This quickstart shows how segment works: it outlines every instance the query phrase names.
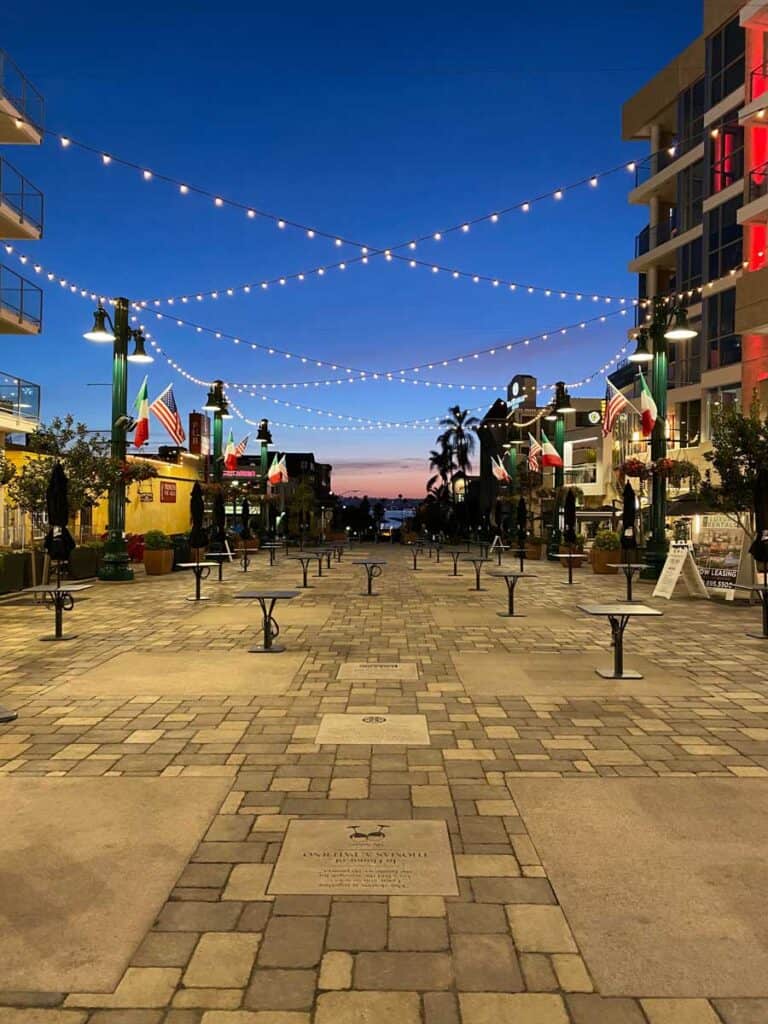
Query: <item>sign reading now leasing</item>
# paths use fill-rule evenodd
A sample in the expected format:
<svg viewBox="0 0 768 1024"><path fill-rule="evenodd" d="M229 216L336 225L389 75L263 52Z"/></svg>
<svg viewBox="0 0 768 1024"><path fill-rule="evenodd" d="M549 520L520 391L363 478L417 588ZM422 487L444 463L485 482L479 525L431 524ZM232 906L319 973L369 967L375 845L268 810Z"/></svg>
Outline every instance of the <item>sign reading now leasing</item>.
<svg viewBox="0 0 768 1024"><path fill-rule="evenodd" d="M690 548L686 545L671 545L663 568L653 592L653 597L671 598L679 581L682 579L690 596L708 599L709 595L702 579Z"/></svg>

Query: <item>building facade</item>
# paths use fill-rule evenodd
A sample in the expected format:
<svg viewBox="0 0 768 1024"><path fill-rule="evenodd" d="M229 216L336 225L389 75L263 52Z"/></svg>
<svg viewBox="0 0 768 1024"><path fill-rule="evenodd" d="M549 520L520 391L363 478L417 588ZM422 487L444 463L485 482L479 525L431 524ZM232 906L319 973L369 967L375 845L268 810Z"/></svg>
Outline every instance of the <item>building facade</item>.
<svg viewBox="0 0 768 1024"><path fill-rule="evenodd" d="M697 337L669 345L668 443L672 453L705 468L714 411L726 405L748 405L755 392L768 409L768 258L766 252L766 225L768 221L768 2L737 0L703 0L703 32L623 106L623 133L625 140L647 140L651 154L639 163L629 203L648 207L648 223L637 236L630 270L638 275L637 327L645 321L644 298L675 295L686 307ZM612 379L637 394L637 385L617 373ZM646 458L649 446L640 441L631 454Z"/></svg>
<svg viewBox="0 0 768 1024"><path fill-rule="evenodd" d="M9 265L17 242L39 241L43 232L43 194L15 166L6 156L9 148L41 144L44 115L44 99L7 54L0 50L0 241L0 335L38 335L42 327L42 290ZM0 370L0 456L4 457L7 436L32 432L38 426L40 411L40 387L36 384L22 379L8 370ZM17 533L16 512L7 505L0 475L0 544L11 544ZM0 459L0 474L4 463Z"/></svg>

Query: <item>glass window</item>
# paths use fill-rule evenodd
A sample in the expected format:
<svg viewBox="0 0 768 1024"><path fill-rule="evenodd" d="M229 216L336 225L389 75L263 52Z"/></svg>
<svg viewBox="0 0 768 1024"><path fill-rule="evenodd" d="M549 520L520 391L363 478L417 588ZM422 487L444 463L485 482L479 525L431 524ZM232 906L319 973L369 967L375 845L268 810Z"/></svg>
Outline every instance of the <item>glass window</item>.
<svg viewBox="0 0 768 1024"><path fill-rule="evenodd" d="M709 298L705 302L705 321L707 329L707 341L708 351L707 368L711 370L736 363L741 360L741 337L735 334L735 289L729 289Z"/></svg>
<svg viewBox="0 0 768 1024"><path fill-rule="evenodd" d="M707 216L708 262L708 281L717 280L742 263L743 252L742 237L742 228L737 221L738 210L743 200L739 196L715 208Z"/></svg>
<svg viewBox="0 0 768 1024"><path fill-rule="evenodd" d="M717 104L745 82L745 34L737 16L707 40L708 107Z"/></svg>
<svg viewBox="0 0 768 1024"><path fill-rule="evenodd" d="M679 448L688 448L697 446L701 440L701 399L679 403L678 407L679 423Z"/></svg>
<svg viewBox="0 0 768 1024"><path fill-rule="evenodd" d="M722 409L732 408L739 409L741 405L741 397L742 393L740 385L735 384L724 387L708 390L706 394L706 405L707 439L711 438L711 432L713 416Z"/></svg>
<svg viewBox="0 0 768 1024"><path fill-rule="evenodd" d="M683 170L677 177L677 202L680 224L680 230L684 232L701 223L702 219L702 208L705 191L704 186L704 161L702 160Z"/></svg>
<svg viewBox="0 0 768 1024"><path fill-rule="evenodd" d="M676 285L682 293L701 286L703 278L703 250L702 239L698 238L681 247L678 252L677 262L678 268L676 276Z"/></svg>
<svg viewBox="0 0 768 1024"><path fill-rule="evenodd" d="M703 120L705 109L705 81L703 77L683 91L678 98L678 142L677 150L680 154L700 142L703 132Z"/></svg>
<svg viewBox="0 0 768 1024"><path fill-rule="evenodd" d="M716 194L743 178L744 174L744 129L738 125L738 108L733 108L712 124L706 138L706 158L711 169L710 178L710 195Z"/></svg>

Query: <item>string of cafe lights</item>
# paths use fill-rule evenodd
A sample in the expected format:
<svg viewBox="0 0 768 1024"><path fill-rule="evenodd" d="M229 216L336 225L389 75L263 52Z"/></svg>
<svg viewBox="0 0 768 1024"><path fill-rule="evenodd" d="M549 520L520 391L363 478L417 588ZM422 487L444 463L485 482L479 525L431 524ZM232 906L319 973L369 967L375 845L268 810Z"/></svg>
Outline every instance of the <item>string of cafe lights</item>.
<svg viewBox="0 0 768 1024"><path fill-rule="evenodd" d="M535 334L457 355L393 370L376 370L347 367L340 371L348 376L369 377L374 380L399 381L406 375L473 361L485 356L492 358L521 346L526 347L535 342L545 342L573 331L586 329L590 325L606 323L610 317L626 316L628 308L624 307L591 318ZM233 344L287 359L295 359L304 364L312 363L318 367L329 367L335 371L340 370L340 364L252 341L225 332L157 312L153 314L157 320L167 320L179 327L186 327L198 333L211 335L217 339L231 341ZM436 382L419 379L426 386L437 386ZM133 315L132 320L137 323L139 318Z"/></svg>
<svg viewBox="0 0 768 1024"><path fill-rule="evenodd" d="M429 427L440 420L441 416L429 417L407 421L379 420L321 409L276 398L258 391L247 391L248 386L227 381L224 386L229 403L234 407L231 389L250 397L265 400L281 406L312 414L359 424L374 428L385 427L405 428L422 426ZM214 381L199 378L191 373L163 350L149 333L146 338L154 349L178 375L191 383L204 388L213 386ZM580 380L565 385L572 390L582 387L601 374L606 376L621 359L629 346L625 344L612 358L590 374ZM486 409L486 405L480 405L468 411L480 412ZM292 424L296 429L310 429L310 425ZM555 384L542 386L539 390L554 390ZM503 386L490 388L497 392L503 392L507 389ZM473 390L477 390L477 386L462 386ZM538 416L530 422L536 422Z"/></svg>

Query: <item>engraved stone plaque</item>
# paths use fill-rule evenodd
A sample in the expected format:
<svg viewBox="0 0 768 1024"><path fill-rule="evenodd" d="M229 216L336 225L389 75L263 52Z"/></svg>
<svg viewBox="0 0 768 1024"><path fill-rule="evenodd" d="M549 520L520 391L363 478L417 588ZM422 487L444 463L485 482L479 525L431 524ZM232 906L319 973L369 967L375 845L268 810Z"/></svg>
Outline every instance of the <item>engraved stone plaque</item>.
<svg viewBox="0 0 768 1024"><path fill-rule="evenodd" d="M353 894L376 895L403 894L430 895L458 895L458 887L446 823L442 821L391 820L387 821L353 819L348 821L336 820L292 820L289 826L268 889L269 895L290 894Z"/></svg>
<svg viewBox="0 0 768 1024"><path fill-rule="evenodd" d="M351 714L324 714L315 740L316 744L381 744L428 745L430 741L425 715Z"/></svg>
<svg viewBox="0 0 768 1024"><path fill-rule="evenodd" d="M385 662L348 662L341 665L337 679L356 680L376 679L391 680L405 680L414 681L418 679L418 670L415 663Z"/></svg>

